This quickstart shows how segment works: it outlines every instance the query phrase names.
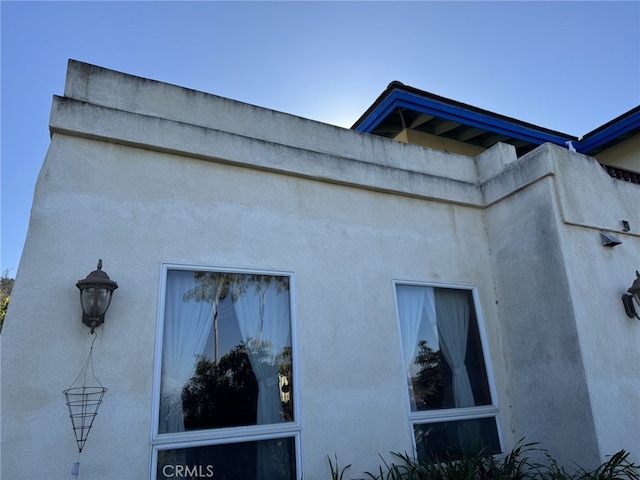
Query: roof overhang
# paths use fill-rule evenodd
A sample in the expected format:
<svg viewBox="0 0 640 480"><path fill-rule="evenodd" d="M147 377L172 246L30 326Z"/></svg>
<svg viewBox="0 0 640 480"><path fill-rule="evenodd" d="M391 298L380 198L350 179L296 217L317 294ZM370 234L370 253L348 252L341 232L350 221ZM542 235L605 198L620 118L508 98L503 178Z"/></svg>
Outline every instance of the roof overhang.
<svg viewBox="0 0 640 480"><path fill-rule="evenodd" d="M393 138L399 133L407 128L481 147L487 148L498 142L514 144L519 155L526 153L541 144L549 142L566 147L570 141L578 152L592 155L640 131L640 106L581 138L555 131L432 94L394 81L387 88L351 128L355 130Z"/></svg>
<svg viewBox="0 0 640 480"><path fill-rule="evenodd" d="M594 155L628 138L640 133L640 105L587 134L575 145L576 149L580 152L586 153L590 155Z"/></svg>

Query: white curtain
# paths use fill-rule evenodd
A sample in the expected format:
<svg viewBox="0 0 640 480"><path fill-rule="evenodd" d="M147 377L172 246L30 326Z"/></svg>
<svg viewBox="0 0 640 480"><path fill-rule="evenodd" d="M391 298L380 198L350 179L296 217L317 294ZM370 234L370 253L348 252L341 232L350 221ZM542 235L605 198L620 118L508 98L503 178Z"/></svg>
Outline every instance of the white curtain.
<svg viewBox="0 0 640 480"><path fill-rule="evenodd" d="M277 356L285 346L290 345L289 291L284 288L278 289L274 277L258 277L257 280L248 282L246 289L233 301L241 333L246 346L250 362L258 383L257 425L283 422L283 417L279 383ZM278 440L258 442L257 461L257 478L261 480L270 480L278 478L276 464L272 444ZM276 453L284 461L288 461L288 453L280 448Z"/></svg>
<svg viewBox="0 0 640 480"><path fill-rule="evenodd" d="M449 289L435 289L435 302L438 321L438 331L441 350L452 372L452 385L455 407L470 407L475 405L474 399L465 362L469 324L470 309L467 297L464 291Z"/></svg>
<svg viewBox="0 0 640 480"><path fill-rule="evenodd" d="M233 301L241 333L246 346L249 359L258 383L257 425L283 422L283 418L279 384L277 356L285 346L290 345L289 295L288 289L282 287L278 289L274 277L260 277L255 281L249 281L245 290Z"/></svg>
<svg viewBox="0 0 640 480"><path fill-rule="evenodd" d="M412 382L412 375L410 369L413 360L415 356L421 325L424 318L434 323L436 318L435 314L434 295L433 288L420 286L406 285L396 285L396 291L404 358L408 383L411 408L412 412L417 409Z"/></svg>
<svg viewBox="0 0 640 480"><path fill-rule="evenodd" d="M185 301L183 297L185 293L197 285L193 271L170 270L167 274L167 279L164 320L159 433L171 433L184 431L183 412L181 394L183 388L193 375L198 355L202 355L213 323L213 314L211 304L207 302Z"/></svg>

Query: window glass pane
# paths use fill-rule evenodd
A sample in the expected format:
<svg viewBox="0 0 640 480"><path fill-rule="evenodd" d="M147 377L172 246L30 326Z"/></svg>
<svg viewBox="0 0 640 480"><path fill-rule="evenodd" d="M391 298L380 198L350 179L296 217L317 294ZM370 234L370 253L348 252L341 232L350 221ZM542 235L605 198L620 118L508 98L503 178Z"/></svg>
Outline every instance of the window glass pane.
<svg viewBox="0 0 640 480"><path fill-rule="evenodd" d="M169 270L167 274L163 335L159 433L172 433L193 430L236 426L280 423L293 420L291 327L290 318L289 277L219 272Z"/></svg>
<svg viewBox="0 0 640 480"><path fill-rule="evenodd" d="M294 438L275 439L218 445L205 446L159 451L156 476L157 480L164 480L180 478L206 478L232 480L294 480L296 476L295 455L295 445Z"/></svg>
<svg viewBox="0 0 640 480"><path fill-rule="evenodd" d="M424 461L434 460L436 457L440 460L453 459L464 453L477 453L482 451L488 454L495 454L500 453L500 446L495 417L477 419L443 422L419 424L414 425L414 432L418 459Z"/></svg>
<svg viewBox="0 0 640 480"><path fill-rule="evenodd" d="M492 404L472 294L467 290L407 285L397 285L396 290L402 339L412 411L435 409L468 407Z"/></svg>

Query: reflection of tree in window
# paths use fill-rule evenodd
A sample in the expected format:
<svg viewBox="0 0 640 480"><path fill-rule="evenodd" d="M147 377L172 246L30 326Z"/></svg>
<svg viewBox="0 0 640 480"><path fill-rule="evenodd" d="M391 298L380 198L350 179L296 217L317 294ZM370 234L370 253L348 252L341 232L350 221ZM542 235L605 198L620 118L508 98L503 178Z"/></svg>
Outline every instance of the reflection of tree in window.
<svg viewBox="0 0 640 480"><path fill-rule="evenodd" d="M244 344L240 344L223 356L217 365L203 356L199 357L195 373L183 390L182 395L185 428L188 430L250 425L256 424L258 385ZM283 378L281 394L284 421L293 421L293 405L289 394L292 380L291 355L291 347L285 347L278 357L279 373ZM268 346L263 348L264 360L267 360Z"/></svg>
<svg viewBox="0 0 640 480"><path fill-rule="evenodd" d="M252 425L256 423L256 411L258 386L243 343L223 356L217 364L201 356L197 364L195 373L183 390L182 395L185 428L189 430L231 426Z"/></svg>
<svg viewBox="0 0 640 480"><path fill-rule="evenodd" d="M491 402L476 316L470 291L434 288L434 304L436 316L432 320L428 313L423 314L422 325L420 335L424 337L417 342L417 350L412 363L421 369L412 373L411 378L416 411L423 410L485 405ZM454 371L458 370L457 377L469 383L464 401L460 398L456 399ZM432 323L437 323L437 335L431 334L428 326ZM427 334L433 335L430 340L425 339ZM435 346L429 343L435 341Z"/></svg>
<svg viewBox="0 0 640 480"><path fill-rule="evenodd" d="M218 362L219 337L218 318L218 307L221 301L225 299L229 292L231 286L233 285L235 294L241 290L243 283L243 275L230 273L208 272L194 272L194 278L198 282L195 287L184 293L183 297L184 301L194 300L197 302L205 302L211 305L213 319L214 337L214 364Z"/></svg>
<svg viewBox="0 0 640 480"><path fill-rule="evenodd" d="M293 405L290 390L292 386L291 344L274 346L268 336L274 332L264 322L270 320L265 315L269 295L278 295L289 290L288 277L211 272L194 272L195 286L183 294L183 301L207 302L210 306L213 322L213 359L205 354L199 355L194 374L182 391L184 425L186 430L261 424L259 394L266 382L277 383L279 392L281 420L274 420L272 416L269 421L293 421ZM241 326L236 302L241 301L246 294L257 301L255 310L251 308L240 315L251 315L251 320L244 319ZM225 340L225 333L240 327L245 340L230 348L228 334ZM283 327L289 328L288 307L286 307L287 318L271 317L270 321L283 322ZM251 328L251 334L247 334L247 328ZM263 379L261 388L259 378ZM256 376L256 367L260 375Z"/></svg>
<svg viewBox="0 0 640 480"><path fill-rule="evenodd" d="M415 359L415 364L421 367L413 381L416 404L418 409L441 408L443 403L443 383L441 369L441 356L439 352L434 351L428 346L426 341L422 340L418 343L419 349Z"/></svg>
<svg viewBox="0 0 640 480"><path fill-rule="evenodd" d="M158 434L189 432L209 430L207 436L215 444L195 447L183 446L166 449L160 448L158 454L158 478L162 478L162 468L167 465L215 465L216 477L231 480L291 480L296 478L295 437L290 427L286 433L272 434L258 441L230 443L226 435L214 430L220 428L244 427L248 435L253 434L252 426L293 422L293 375L289 276L168 269L167 274L162 335L162 365L159 398ZM175 441L190 441L188 434Z"/></svg>
<svg viewBox="0 0 640 480"><path fill-rule="evenodd" d="M414 427L414 436L418 458L425 460L434 455L455 455L486 447L490 453L498 452L500 448L496 419L497 407L493 407L477 313L472 290L429 286L397 284L396 288L397 310L406 371L409 381L410 419ZM479 418L466 418L467 413L458 415L455 409L475 409ZM437 411L449 410L446 415Z"/></svg>

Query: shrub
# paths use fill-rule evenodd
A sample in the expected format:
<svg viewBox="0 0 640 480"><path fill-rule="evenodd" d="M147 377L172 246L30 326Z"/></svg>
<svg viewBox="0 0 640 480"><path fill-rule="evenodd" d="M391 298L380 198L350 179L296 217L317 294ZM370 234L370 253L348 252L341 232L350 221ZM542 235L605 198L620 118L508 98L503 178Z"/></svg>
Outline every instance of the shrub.
<svg viewBox="0 0 640 480"><path fill-rule="evenodd" d="M621 450L613 455L605 462L592 471L588 471L578 465L574 472L569 473L562 467L549 455L547 455L549 465L545 470L545 478L552 480L616 480L620 479L629 480L640 480L640 466L628 460L629 453L624 450Z"/></svg>
<svg viewBox="0 0 640 480"><path fill-rule="evenodd" d="M559 465L548 452L543 450L547 459L547 464L532 462L529 458L534 451L540 451L535 443L525 443L521 441L505 456L500 458L482 452L472 453L454 457L450 456L443 458L434 457L427 460L418 460L405 453L391 453L399 461L389 464L383 458L383 465L378 466L378 472L365 472L365 476L370 480L640 480L640 466L629 460L629 453L624 450L619 451L593 470L588 470L577 465L570 471ZM339 469L336 455L334 465L329 457L332 480L342 480L346 469L352 465Z"/></svg>

